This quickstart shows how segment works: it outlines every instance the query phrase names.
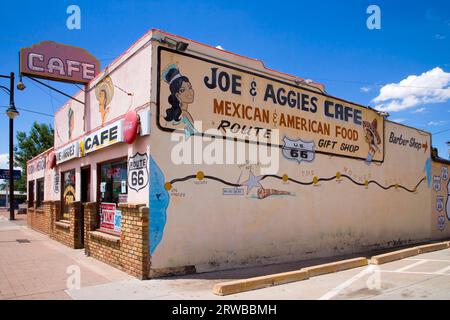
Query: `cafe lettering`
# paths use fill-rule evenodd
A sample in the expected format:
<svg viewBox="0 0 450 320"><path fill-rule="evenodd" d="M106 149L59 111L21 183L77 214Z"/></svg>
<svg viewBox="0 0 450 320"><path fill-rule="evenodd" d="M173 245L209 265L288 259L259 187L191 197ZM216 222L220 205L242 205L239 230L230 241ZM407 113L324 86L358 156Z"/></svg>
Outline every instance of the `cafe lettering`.
<svg viewBox="0 0 450 320"><path fill-rule="evenodd" d="M123 141L123 120L120 120L95 132L91 134L84 139L84 155L89 153L103 148L110 145Z"/></svg>
<svg viewBox="0 0 450 320"><path fill-rule="evenodd" d="M283 136L293 140L301 139L315 142L317 153L340 155L363 159L370 157L371 161L382 162L384 158L384 118L374 110L330 96L318 88L301 85L290 84L272 77L259 75L233 66L218 65L211 61L161 50L161 65L169 65L174 58L179 61L192 84L195 84L195 99L203 108L193 108L189 111L193 118L202 123L202 132L212 129L216 129L230 139L238 139L267 144L273 144L272 137L274 130L278 130L278 145L281 149ZM169 130L173 127L164 120L165 114L160 112L158 120L161 126ZM170 96L169 86L161 86L160 97ZM160 99L159 104L166 103ZM372 123L377 125L367 126Z"/></svg>

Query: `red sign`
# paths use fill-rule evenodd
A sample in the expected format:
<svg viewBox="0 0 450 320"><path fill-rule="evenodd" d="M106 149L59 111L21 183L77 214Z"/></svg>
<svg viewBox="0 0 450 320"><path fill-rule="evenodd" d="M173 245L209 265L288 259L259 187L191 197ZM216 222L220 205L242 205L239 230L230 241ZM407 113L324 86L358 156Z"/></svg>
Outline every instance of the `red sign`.
<svg viewBox="0 0 450 320"><path fill-rule="evenodd" d="M100 72L100 64L98 60L84 49L57 43L50 41L45 41L30 47L20 49L20 70L21 74L41 78L58 81L80 83L87 83L95 77Z"/></svg>
<svg viewBox="0 0 450 320"><path fill-rule="evenodd" d="M115 221L116 205L117 204L111 203L101 203L100 206L100 228L102 228L110 230L114 230Z"/></svg>
<svg viewBox="0 0 450 320"><path fill-rule="evenodd" d="M126 113L126 115L124 121L124 141L129 144L132 144L135 140L138 134L139 124L139 117L135 111L131 110Z"/></svg>
<svg viewBox="0 0 450 320"><path fill-rule="evenodd" d="M47 166L48 168L53 169L56 165L56 156L55 152L52 151L49 155L47 161Z"/></svg>

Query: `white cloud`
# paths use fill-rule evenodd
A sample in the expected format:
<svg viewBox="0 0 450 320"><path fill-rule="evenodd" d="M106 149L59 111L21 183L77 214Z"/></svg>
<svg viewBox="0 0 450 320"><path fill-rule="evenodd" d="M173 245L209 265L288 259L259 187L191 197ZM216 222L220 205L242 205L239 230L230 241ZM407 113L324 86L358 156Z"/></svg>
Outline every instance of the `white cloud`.
<svg viewBox="0 0 450 320"><path fill-rule="evenodd" d="M428 125L439 126L439 125L443 125L447 123L447 121L446 121L440 120L442 121L432 121L428 122Z"/></svg>
<svg viewBox="0 0 450 320"><path fill-rule="evenodd" d="M439 40L443 40L446 39L446 35L436 34L435 35L435 39Z"/></svg>
<svg viewBox="0 0 450 320"><path fill-rule="evenodd" d="M0 169L8 169L9 167L9 163L8 158L9 160L9 155L7 154L0 154Z"/></svg>
<svg viewBox="0 0 450 320"><path fill-rule="evenodd" d="M421 107L423 108L419 108L411 112L412 113L421 113L427 110L425 109L427 108Z"/></svg>
<svg viewBox="0 0 450 320"><path fill-rule="evenodd" d="M369 87L362 87L359 89L363 92L367 92L371 91L371 88Z"/></svg>
<svg viewBox="0 0 450 320"><path fill-rule="evenodd" d="M221 45L217 45L216 48L221 50L225 50L224 49Z"/></svg>
<svg viewBox="0 0 450 320"><path fill-rule="evenodd" d="M450 73L445 72L441 68L437 67L418 76L416 75L411 75L397 83L393 83L385 85L380 89L379 95L372 100L376 104L375 108L380 111L389 112L394 112L412 108L419 105L445 102L450 99Z"/></svg>
<svg viewBox="0 0 450 320"><path fill-rule="evenodd" d="M405 122L407 119L405 118L397 118L393 119L389 119L394 122L401 123Z"/></svg>
<svg viewBox="0 0 450 320"><path fill-rule="evenodd" d="M0 154L0 169L9 169L9 154L5 153L6 154ZM19 167L14 167L15 170L21 170L21 168Z"/></svg>

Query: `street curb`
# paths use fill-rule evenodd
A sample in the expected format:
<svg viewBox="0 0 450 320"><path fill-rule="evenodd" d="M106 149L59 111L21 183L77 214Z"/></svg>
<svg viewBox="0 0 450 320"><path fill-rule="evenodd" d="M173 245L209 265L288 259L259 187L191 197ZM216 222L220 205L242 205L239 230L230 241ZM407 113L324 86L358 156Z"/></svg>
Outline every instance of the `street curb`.
<svg viewBox="0 0 450 320"><path fill-rule="evenodd" d="M424 253L440 250L447 249L449 246L449 242L440 242L442 243L438 243L432 244L419 246L417 247L419 250L419 254Z"/></svg>
<svg viewBox="0 0 450 320"><path fill-rule="evenodd" d="M270 275L251 278L227 282L219 283L214 286L213 291L214 294L222 296L253 290L260 289L268 287L287 283L297 281L308 279L308 272L301 269L296 271L281 273Z"/></svg>
<svg viewBox="0 0 450 320"><path fill-rule="evenodd" d="M396 251L384 254L373 256L370 260L370 264L374 264L376 265L383 264L389 262L406 258L412 256L429 252L446 249L450 247L450 241L443 242L435 243L431 244L423 245L401 250Z"/></svg>
<svg viewBox="0 0 450 320"><path fill-rule="evenodd" d="M309 267L302 269L308 272L309 277L317 276L329 273L332 273L345 270L364 266L368 266L368 259L363 257L358 257L360 258L356 258L345 260L339 261L325 264Z"/></svg>
<svg viewBox="0 0 450 320"><path fill-rule="evenodd" d="M374 264L377 265L386 263L402 259L419 254L419 249L416 247L412 247L414 248L405 249L374 256L370 258L370 264Z"/></svg>
<svg viewBox="0 0 450 320"><path fill-rule="evenodd" d="M324 264L305 268L296 271L274 274L264 276L245 279L227 282L219 283L214 286L213 291L214 294L222 296L239 293L247 291L260 289L273 286L299 281L306 280L310 277L336 272L349 269L368 265L368 259L361 257L360 258L356 258Z"/></svg>

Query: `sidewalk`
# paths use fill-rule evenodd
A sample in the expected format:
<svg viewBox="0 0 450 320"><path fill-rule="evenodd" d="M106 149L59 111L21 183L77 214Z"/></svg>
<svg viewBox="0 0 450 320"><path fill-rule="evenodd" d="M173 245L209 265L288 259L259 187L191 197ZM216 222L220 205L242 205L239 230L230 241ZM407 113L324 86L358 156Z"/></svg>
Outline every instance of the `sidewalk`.
<svg viewBox="0 0 450 320"><path fill-rule="evenodd" d="M5 299L71 299L64 290L72 288L77 284L76 277L78 269L81 288L99 285L108 283L133 279L132 277L118 270L99 261L84 255L84 249L76 250L67 247L51 239L47 236L26 227L26 215L16 215L16 221L9 221L9 212L0 209L0 300Z"/></svg>

